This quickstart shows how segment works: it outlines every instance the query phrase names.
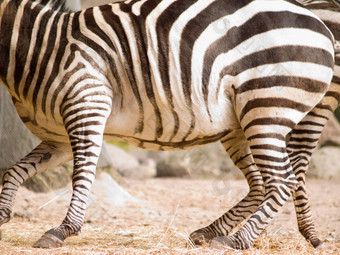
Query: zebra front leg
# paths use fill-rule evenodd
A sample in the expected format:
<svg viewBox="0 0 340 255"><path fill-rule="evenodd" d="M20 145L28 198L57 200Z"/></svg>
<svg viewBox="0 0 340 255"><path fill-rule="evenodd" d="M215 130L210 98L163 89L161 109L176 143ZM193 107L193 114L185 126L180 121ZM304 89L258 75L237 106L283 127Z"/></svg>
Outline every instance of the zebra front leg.
<svg viewBox="0 0 340 255"><path fill-rule="evenodd" d="M77 150L73 155L77 154L80 156L74 158L74 167L72 179L72 184L73 192L69 207L66 216L61 225L46 232L43 235L33 246L36 248L52 248L61 247L67 237L79 234L83 225L87 201L90 189L95 177L95 170L100 149L100 145L98 142L98 147L90 147L85 151ZM76 147L87 147L84 143L83 145L79 145ZM80 154L87 155L91 156L81 157Z"/></svg>
<svg viewBox="0 0 340 255"><path fill-rule="evenodd" d="M298 183L292 169L286 150L286 146L284 137L278 134L275 139L273 134L268 133L268 134L253 136L253 139L248 139L255 162L259 169L263 178L265 193L264 199L254 213L249 218L241 229L234 234L228 237L224 236L217 237L212 240L211 246L215 248L221 248L230 247L236 249L246 249L250 248L256 239L267 226L270 221L289 198L292 192L296 190ZM271 136L273 137L264 138L267 136Z"/></svg>
<svg viewBox="0 0 340 255"><path fill-rule="evenodd" d="M1 225L9 221L12 208L15 198L16 193L19 187L24 181L33 176L48 169L55 167L71 159L72 157L70 146L66 144L42 142L30 153L24 158L6 171L4 174L2 182L3 184L2 190L0 196L0 225Z"/></svg>
<svg viewBox="0 0 340 255"><path fill-rule="evenodd" d="M72 182L73 192L69 207L65 218L59 226L44 233L43 236L32 246L38 248L52 248L62 246L65 239L70 236L76 235L80 232L83 225L87 201L91 186L95 178L96 166L101 149L104 130L106 121L109 114L109 110L108 103L105 103L105 97L103 96L98 100L94 97L95 102L86 102L83 108L76 113L70 109L69 110L72 114L65 113L65 125L69 134L70 141L73 152L74 164Z"/></svg>
<svg viewBox="0 0 340 255"><path fill-rule="evenodd" d="M241 129L236 129L231 132L225 137L221 141L224 147L237 167L241 170L247 180L249 187L249 193L239 202L227 212L208 226L192 233L190 237L196 245L202 245L209 244L214 237L221 236L226 236L239 224L255 211L264 198L264 193L262 176L257 168L246 140Z"/></svg>

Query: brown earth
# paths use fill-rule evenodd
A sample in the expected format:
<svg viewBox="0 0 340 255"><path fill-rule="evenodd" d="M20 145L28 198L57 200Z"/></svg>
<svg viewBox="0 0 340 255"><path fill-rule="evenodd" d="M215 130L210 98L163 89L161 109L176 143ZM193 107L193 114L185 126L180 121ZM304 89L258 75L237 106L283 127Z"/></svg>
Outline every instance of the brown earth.
<svg viewBox="0 0 340 255"><path fill-rule="evenodd" d="M247 193L247 186L244 180L196 179L154 179L140 180L126 179L125 189L138 200L127 203L123 206L112 206L104 199L100 192L104 185L98 185L91 198L86 218L86 222L80 236L68 238L63 248L46 250L32 248L31 245L47 230L58 225L66 213L70 191L65 190L53 191L42 194L31 192L24 188L20 189L15 203L13 220L2 226L2 239L0 243L0 254L174 254L340 254L340 182L320 180L308 180L308 186L312 207L317 228L321 239L325 241L325 248L321 250L314 250L302 237L297 230L294 210L292 202L288 203L256 242L255 247L246 251L224 251L187 246L187 237L189 233L208 224L226 210Z"/></svg>

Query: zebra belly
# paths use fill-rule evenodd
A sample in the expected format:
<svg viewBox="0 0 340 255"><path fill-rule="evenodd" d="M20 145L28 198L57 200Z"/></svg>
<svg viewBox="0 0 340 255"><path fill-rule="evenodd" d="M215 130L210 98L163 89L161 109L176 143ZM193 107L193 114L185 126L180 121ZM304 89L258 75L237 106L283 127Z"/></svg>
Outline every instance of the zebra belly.
<svg viewBox="0 0 340 255"><path fill-rule="evenodd" d="M149 137L151 138L135 135L130 136L122 134L113 133L109 132L104 134L104 139L107 140L121 141L129 143L141 148L149 150L159 151L178 150L184 150L197 147L203 146L207 144L215 142L221 139L231 131L230 129L223 129L225 130L220 130L215 133L210 132L206 134L202 133L196 134L191 138L186 140L177 141L169 140L159 140Z"/></svg>
<svg viewBox="0 0 340 255"><path fill-rule="evenodd" d="M205 145L219 140L231 131L239 127L239 123L235 115L230 99L226 97L220 102L220 106L216 104L211 113L211 118L207 114L204 104L196 106L195 117L191 116L190 111L182 111L180 116L178 128L175 126L171 112L165 109L161 112L162 120L162 135L157 134L157 119L154 114L146 114L142 132L136 132L136 128L139 124L137 118L126 118L130 115L126 112L114 113L108 119L103 139L110 140L124 141L145 149L152 150L182 150Z"/></svg>

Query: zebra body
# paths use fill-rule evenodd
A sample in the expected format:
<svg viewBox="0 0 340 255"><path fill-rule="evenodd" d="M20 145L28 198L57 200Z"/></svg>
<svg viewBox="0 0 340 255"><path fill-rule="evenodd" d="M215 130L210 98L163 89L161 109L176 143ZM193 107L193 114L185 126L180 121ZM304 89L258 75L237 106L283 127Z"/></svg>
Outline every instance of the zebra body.
<svg viewBox="0 0 340 255"><path fill-rule="evenodd" d="M17 188L28 177L74 158L73 195L67 216L60 226L45 233L35 246L50 247L61 245L64 239L79 232L83 223L88 193L94 179L95 169L103 138L126 141L143 148L155 150L187 149L220 140L235 163L245 174L251 189L249 195L235 207L237 219L230 219L230 211L209 228L194 232L192 236L197 244L205 238L209 241L218 236L215 242L236 248L249 248L300 182L296 179L295 164L301 159L288 156L286 149L286 136L294 131L299 122L310 115L326 121L328 115L338 104L338 87L328 88L333 74L334 52L332 35L316 16L293 1L208 0L156 0L134 1L106 5L72 13L52 11L50 6L28 1L2 0L0 4L0 80L9 90L18 113L28 128L43 141L35 150L5 173L0 201L0 224L8 221ZM233 236L227 237L231 229L246 216L250 216L244 227ZM243 203L251 206L252 210L238 211L237 206L244 208ZM332 91L331 97L323 98L328 90ZM322 104L327 110L319 109Z"/></svg>
<svg viewBox="0 0 340 255"><path fill-rule="evenodd" d="M64 14L65 19L70 16L67 23L63 23L63 27L76 25L90 17L95 19L100 26L95 23L95 27L84 26L84 32L75 30L67 39L68 43L64 46L64 50L71 49L68 58L64 57L59 65L64 68L72 56L80 54L84 60L87 56L95 61L95 68L73 74L72 79L77 80L78 88L70 93L74 94L90 83L103 87L103 92L112 99L112 109L105 128L105 136L130 142L149 149L169 149L195 146L197 141L204 144L204 137L214 137L211 142L218 140L229 130L235 129L239 124L232 107L231 97L234 93L232 86L243 83L251 77L261 77L269 74L261 74L262 70L250 69L238 76L231 73L221 79L219 75L224 68L230 68L234 62L240 61L245 54L255 53L259 46L250 39L241 43L230 51L220 55L216 61L205 54L210 45L224 35L233 26L241 25L244 18L250 18L259 11L281 11L283 3L279 1L269 5L256 2L230 15L223 15L206 29L203 39L196 42L191 53L193 57L191 70L185 70L181 74L186 80L191 79L193 84L185 84L178 79L178 73L171 69L181 69L190 58L181 61L176 48L179 40L169 41L169 55L167 59L157 52L142 56L145 62L126 63L126 59L139 55L135 37L139 37L139 42L150 46L157 45L161 38L157 38L157 33L153 18L135 17L119 9L120 5L108 5L72 15ZM62 107L53 107L52 112L49 103L58 106L65 102L63 93L56 98L52 92L59 90L65 76L74 71L75 65L60 71L48 90L36 92L39 85L33 86L23 95L10 86L11 96L16 100L16 108L30 130L42 140L50 140L56 133L59 141L67 142L68 136L64 126ZM277 47L277 55L281 54L279 46L295 43L312 47L320 47L328 39L317 33L318 40L308 43L308 32L301 31L301 37L297 38L287 27L287 31L272 32L257 39L268 43L262 48ZM95 31L111 31L105 34L110 41L101 49L106 52L99 55L94 49L74 37L99 38ZM113 24L103 22L102 16L109 18L119 18L126 34L131 36L124 41L118 38L117 32L112 29ZM208 100L204 97L202 79L204 61L209 62L215 61L211 67L209 85L205 85L209 91ZM161 80L162 66L157 66L157 62L167 63L168 59L174 63L168 63L169 69L168 85ZM47 52L49 31L53 28L46 26L46 35L40 53ZM131 25L133 19L140 24L146 23L146 35ZM276 87L266 92L268 98L279 97L281 90ZM290 71L292 63L279 64L283 75ZM148 65L151 73L144 81L142 64ZM295 120L301 119L304 114L289 109L287 114L296 115ZM131 56L126 57L121 45L130 45ZM204 6L200 2L190 7L199 13ZM167 15L177 17L179 10L172 7ZM168 34L180 34L182 28L173 28ZM53 73L54 65L46 65L46 73ZM129 79L126 69L135 70L135 75ZM300 89L292 88L283 88L294 95ZM58 30L56 42L60 45L61 32L64 30ZM150 102L148 93L153 94L155 102ZM245 98L243 103L237 107L242 109L249 98ZM246 27L239 36L248 36ZM171 103L167 92L175 95ZM138 89L134 96L132 81ZM286 3L286 9L292 9L296 7ZM115 62L115 71L107 62ZM136 98L148 98L140 104ZM161 6L154 9L154 13L161 12ZM178 20L178 27L183 26L184 21ZM320 100L323 95L316 95L316 101ZM58 47L50 56L58 54ZM169 6L174 1L163 1ZM275 66L270 66L267 72L271 72ZM331 72L326 66L325 70L329 76ZM59 23L63 22L63 17L59 17ZM90 77L83 77L85 71ZM119 79L112 74L116 71ZM109 46L117 47L117 52L113 49ZM249 61L257 61L250 56ZM43 102L42 106L33 102ZM63 92L70 89L64 86ZM185 11L181 16L187 18ZM282 35L281 41L276 39ZM69 82L68 87L75 84ZM215 16L209 12L205 14ZM300 12L307 13L304 9ZM190 11L190 15L196 15ZM317 71L315 80L319 74Z"/></svg>

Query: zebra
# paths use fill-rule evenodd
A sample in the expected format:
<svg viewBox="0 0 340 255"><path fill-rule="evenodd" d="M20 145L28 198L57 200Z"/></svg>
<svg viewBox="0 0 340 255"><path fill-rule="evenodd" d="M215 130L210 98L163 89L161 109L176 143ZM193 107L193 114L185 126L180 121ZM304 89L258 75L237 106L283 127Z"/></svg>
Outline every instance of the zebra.
<svg viewBox="0 0 340 255"><path fill-rule="evenodd" d="M33 246L48 248L62 246L67 237L78 234L83 226L88 194L95 175L95 170L103 139L112 139L129 142L142 148L154 150L176 150L192 148L217 141L221 142L238 168L244 173L250 187L249 194L233 208L208 227L194 231L190 236L196 244L207 243L212 245L242 249L249 248L290 196L303 185L298 176L307 168L309 154L303 148L317 142L321 131L306 134L304 127L321 130L328 117L339 104L340 87L331 84L334 61L334 39L328 28L312 13L293 0L258 1L242 0L133 0L91 8L77 12L68 12L56 1L0 0L0 81L8 89L20 117L25 124L42 142L29 154L5 172L0 197L0 225L8 222L17 189L29 177L72 159L74 163L72 183L73 193L65 219L59 226L46 232ZM308 228L299 230L316 248L320 240L314 240L313 232ZM243 221L244 225L231 236L230 231Z"/></svg>

